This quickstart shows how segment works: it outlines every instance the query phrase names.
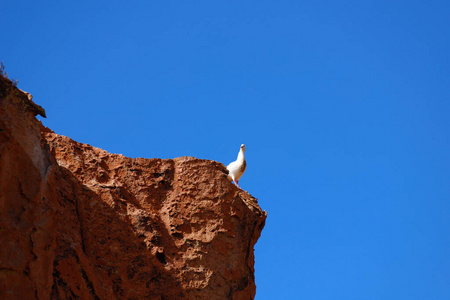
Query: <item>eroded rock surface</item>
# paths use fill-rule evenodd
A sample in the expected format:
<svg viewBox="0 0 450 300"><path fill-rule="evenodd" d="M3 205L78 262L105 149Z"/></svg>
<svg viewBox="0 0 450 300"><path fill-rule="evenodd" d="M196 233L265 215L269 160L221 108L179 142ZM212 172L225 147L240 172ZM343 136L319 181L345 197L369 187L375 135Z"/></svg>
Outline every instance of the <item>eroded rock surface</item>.
<svg viewBox="0 0 450 300"><path fill-rule="evenodd" d="M266 215L260 208L255 198L232 184L227 178L227 170L221 163L189 157L171 159L157 159L129 158L71 140L44 127L35 118L34 106L21 105L17 99L32 101L25 94L13 87L2 76L0 101L0 299L252 299L255 294L254 265L254 246L264 226ZM11 89L5 93L5 84Z"/></svg>

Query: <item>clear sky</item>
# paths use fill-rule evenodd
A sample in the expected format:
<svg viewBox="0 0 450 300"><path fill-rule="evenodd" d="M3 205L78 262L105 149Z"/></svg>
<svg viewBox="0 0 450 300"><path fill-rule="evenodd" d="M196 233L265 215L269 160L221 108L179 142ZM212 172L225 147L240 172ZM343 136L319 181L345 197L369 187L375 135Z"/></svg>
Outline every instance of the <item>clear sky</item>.
<svg viewBox="0 0 450 300"><path fill-rule="evenodd" d="M34 101L45 108L48 118L42 121L54 131L82 142L131 157L168 158L191 156L228 163L236 159L240 144L246 144L247 171L240 181L241 187L259 199L260 206L269 213L266 225L255 248L257 299L450 299L450 40L450 1L321 1L20 1L0 0L0 58L5 64L10 77L19 80L18 87L34 95Z"/></svg>

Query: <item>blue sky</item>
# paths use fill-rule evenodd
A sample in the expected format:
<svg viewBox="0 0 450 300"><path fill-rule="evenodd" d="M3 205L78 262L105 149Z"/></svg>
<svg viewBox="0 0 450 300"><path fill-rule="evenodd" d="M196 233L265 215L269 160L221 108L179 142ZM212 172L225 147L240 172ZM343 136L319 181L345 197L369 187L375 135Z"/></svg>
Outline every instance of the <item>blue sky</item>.
<svg viewBox="0 0 450 300"><path fill-rule="evenodd" d="M449 139L450 87L450 1L129 1L0 1L0 22L2 33L0 56L10 76L19 80L19 88L32 93L35 101L46 109L45 125L78 141L131 157L172 158L186 155L228 163L235 159L241 143L246 143L248 168L239 185L259 199L260 206L268 212L266 226L255 248L257 299L450 299L450 143Z"/></svg>

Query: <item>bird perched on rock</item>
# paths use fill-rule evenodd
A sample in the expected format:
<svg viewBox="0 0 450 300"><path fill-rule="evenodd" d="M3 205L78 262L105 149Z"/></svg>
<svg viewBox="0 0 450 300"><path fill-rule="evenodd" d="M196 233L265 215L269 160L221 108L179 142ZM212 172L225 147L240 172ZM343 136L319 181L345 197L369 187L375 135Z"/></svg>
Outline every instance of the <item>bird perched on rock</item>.
<svg viewBox="0 0 450 300"><path fill-rule="evenodd" d="M245 152L245 146L243 143L240 147L240 150L238 154L237 159L236 161L230 163L227 167L227 168L229 172L229 178L230 176L232 180L239 188L239 183L238 185L239 180L244 173L246 169L246 162L244 154Z"/></svg>

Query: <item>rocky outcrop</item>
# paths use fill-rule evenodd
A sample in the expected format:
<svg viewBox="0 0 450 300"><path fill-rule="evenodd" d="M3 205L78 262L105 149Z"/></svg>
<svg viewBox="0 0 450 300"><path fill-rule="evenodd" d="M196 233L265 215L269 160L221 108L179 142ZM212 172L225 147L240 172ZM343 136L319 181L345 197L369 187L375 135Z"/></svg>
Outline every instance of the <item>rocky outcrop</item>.
<svg viewBox="0 0 450 300"><path fill-rule="evenodd" d="M10 81L1 77L0 100L0 299L233 299L252 299L255 294L254 267L254 246L263 228L266 216L253 196L233 185L227 178L227 170L221 163L189 157L162 159L129 158L73 141L42 126L34 116L43 112L27 95L11 85Z"/></svg>

